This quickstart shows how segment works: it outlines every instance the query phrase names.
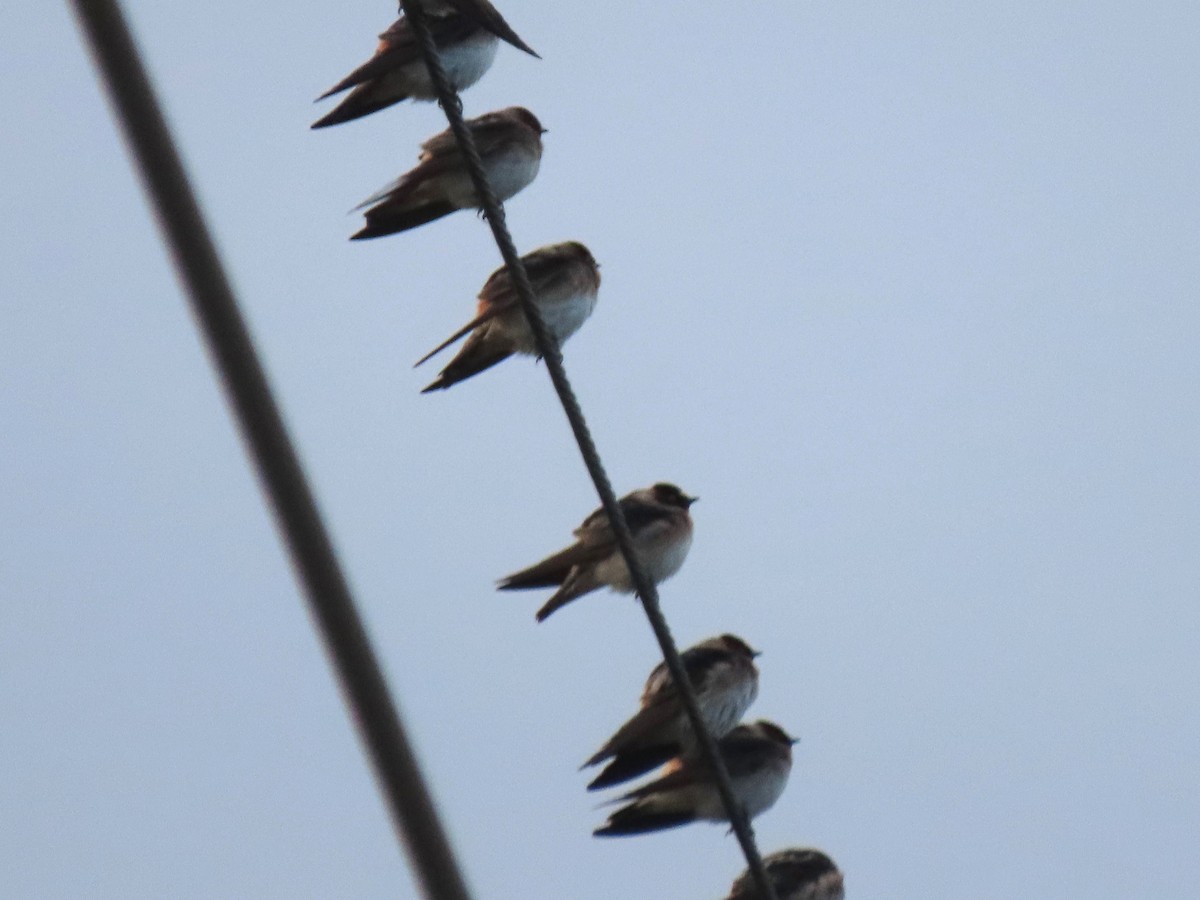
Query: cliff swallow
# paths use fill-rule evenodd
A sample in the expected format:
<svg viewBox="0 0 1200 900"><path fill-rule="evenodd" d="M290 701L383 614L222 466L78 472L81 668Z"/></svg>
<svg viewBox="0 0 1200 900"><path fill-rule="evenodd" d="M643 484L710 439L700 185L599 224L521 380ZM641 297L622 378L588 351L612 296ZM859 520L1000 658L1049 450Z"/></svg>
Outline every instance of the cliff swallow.
<svg viewBox="0 0 1200 900"><path fill-rule="evenodd" d="M785 849L764 857L763 862L778 900L844 900L845 894L842 874L830 857L818 850L806 848ZM747 869L734 883L726 900L761 900L761 895Z"/></svg>
<svg viewBox="0 0 1200 900"><path fill-rule="evenodd" d="M626 836L671 828L699 820L725 822L729 820L708 765L700 757L678 757L669 773L619 798L632 801L613 812L605 825L593 831L596 836ZM797 742L772 722L761 720L751 725L740 725L717 742L730 776L734 793L751 819L770 808L782 794L792 767L792 745Z"/></svg>
<svg viewBox="0 0 1200 900"><path fill-rule="evenodd" d="M423 389L422 393L448 388L498 363L513 354L538 355L532 331L521 308L508 267L501 267L490 276L480 293L476 317L419 361L418 366L469 333L468 340L435 381ZM588 249L579 242L565 242L540 248L522 257L543 320L560 345L578 330L594 309L600 281L598 266Z"/></svg>
<svg viewBox="0 0 1200 900"><path fill-rule="evenodd" d="M589 790L604 788L639 776L678 756L692 753L695 748L695 738L681 699L665 663L660 663L649 676L642 695L640 711L625 723L584 766L594 766L612 757L612 762L588 785ZM696 695L706 725L714 738L721 738L736 726L758 694L758 671L753 661L758 654L737 636L726 634L702 642L684 651L681 658Z"/></svg>
<svg viewBox="0 0 1200 900"><path fill-rule="evenodd" d="M458 13L515 47L539 59L538 54L518 36L495 7L487 0L422 0L423 8L429 16L439 16L451 11ZM399 10L404 11L402 2Z"/></svg>
<svg viewBox="0 0 1200 900"><path fill-rule="evenodd" d="M371 238L408 230L435 220L461 209L476 208L479 203L464 160L453 134L447 129L424 142L417 166L360 204L358 208L371 207L365 211L366 224L351 240ZM505 202L533 181L538 171L543 150L541 136L546 131L533 114L523 107L509 107L468 121L487 177L498 199Z"/></svg>
<svg viewBox="0 0 1200 900"><path fill-rule="evenodd" d="M321 99L354 88L334 109L311 126L316 129L356 119L407 99L431 101L437 99L418 43L407 18L400 18L379 36L380 41L373 57L317 99ZM461 15L451 12L444 16L429 16L429 26L449 80L456 90L461 91L476 83L492 65L499 44L496 36Z"/></svg>
<svg viewBox="0 0 1200 900"><path fill-rule="evenodd" d="M539 622L574 599L605 586L622 593L634 593L629 571L620 553L607 516L601 507L589 515L574 532L578 540L569 547L528 568L505 577L498 584L499 590L517 590L555 586L560 587L535 616ZM688 509L697 498L688 496L672 483L658 483L649 488L632 492L619 501L633 538L634 547L652 580L658 583L678 572L690 548L693 528Z"/></svg>

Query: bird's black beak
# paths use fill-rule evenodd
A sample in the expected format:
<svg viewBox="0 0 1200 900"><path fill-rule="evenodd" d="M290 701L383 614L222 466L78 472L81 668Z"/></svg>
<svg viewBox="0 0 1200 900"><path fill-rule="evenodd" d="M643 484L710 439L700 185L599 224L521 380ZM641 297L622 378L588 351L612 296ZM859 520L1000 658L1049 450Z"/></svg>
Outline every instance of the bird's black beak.
<svg viewBox="0 0 1200 900"><path fill-rule="evenodd" d="M689 507L700 499L699 497L692 496L694 497L685 497L686 503L688 507Z"/></svg>

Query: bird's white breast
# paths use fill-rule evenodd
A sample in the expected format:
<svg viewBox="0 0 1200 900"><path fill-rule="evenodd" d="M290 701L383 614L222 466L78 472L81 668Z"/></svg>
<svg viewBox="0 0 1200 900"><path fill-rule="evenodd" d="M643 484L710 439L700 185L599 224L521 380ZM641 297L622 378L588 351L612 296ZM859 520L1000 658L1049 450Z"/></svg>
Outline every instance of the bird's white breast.
<svg viewBox="0 0 1200 900"><path fill-rule="evenodd" d="M506 201L530 183L537 174L540 164L540 157L535 147L522 145L509 144L484 159L485 172L494 192L500 201ZM423 183L416 193L423 198L443 198L459 209L478 208L479 202L464 162L453 169Z"/></svg>
<svg viewBox="0 0 1200 900"><path fill-rule="evenodd" d="M558 301L547 302L540 296L538 306L544 322L556 339L560 346L578 330L591 314L595 307L597 296L595 292L587 291L574 293ZM510 323L506 323L517 352L529 355L538 355L532 332L523 314L517 311Z"/></svg>
<svg viewBox="0 0 1200 900"><path fill-rule="evenodd" d="M657 583L665 580L678 572L687 556L692 542L692 532L690 526L686 530L674 531L641 552L645 562L649 576Z"/></svg>
<svg viewBox="0 0 1200 900"><path fill-rule="evenodd" d="M596 305L597 293L590 291L576 293L559 302L543 303L540 308L544 321L560 343L564 342L577 331L592 313Z"/></svg>
<svg viewBox="0 0 1200 900"><path fill-rule="evenodd" d="M744 804L748 815L752 818L770 808L780 797L787 783L791 768L791 762L780 761L751 776L735 780L735 791Z"/></svg>
<svg viewBox="0 0 1200 900"><path fill-rule="evenodd" d="M720 738L736 727L757 696L757 680L750 678L731 678L714 686L712 690L703 692L698 699L704 719L714 737Z"/></svg>
<svg viewBox="0 0 1200 900"><path fill-rule="evenodd" d="M535 147L523 144L510 144L484 163L491 185L500 201L506 201L530 184L536 176L540 167L540 155Z"/></svg>
<svg viewBox="0 0 1200 900"><path fill-rule="evenodd" d="M498 38L486 32L480 32L466 41L460 42L442 50L440 55L442 63L448 78L457 91L462 91L476 83L490 68L494 61L499 43ZM436 94L423 60L418 60L403 69L406 85L414 97L425 100L436 100Z"/></svg>
<svg viewBox="0 0 1200 900"><path fill-rule="evenodd" d="M635 547L651 580L657 584L674 575L682 566L691 544L692 534L690 527L685 530L669 524L654 527L662 529L661 533L643 540L635 539ZM623 593L632 593L634 589L628 568L619 550L615 550L610 556L596 564L596 574L600 583L608 584L613 590Z"/></svg>
<svg viewBox="0 0 1200 900"><path fill-rule="evenodd" d="M610 556L598 562L594 569L598 583L607 584L614 590L623 593L633 593L632 582L628 568L618 549L614 551Z"/></svg>
<svg viewBox="0 0 1200 900"><path fill-rule="evenodd" d="M734 792L742 803L749 817L753 818L770 808L780 797L787 783L791 765L782 761L766 766L750 775L733 778ZM715 821L728 821L728 817L714 783L708 782L702 800L697 806L697 817Z"/></svg>
<svg viewBox="0 0 1200 900"><path fill-rule="evenodd" d="M468 40L457 44L440 55L447 74L458 90L462 90L476 83L490 68L495 58L499 44L499 39L489 33L481 32Z"/></svg>

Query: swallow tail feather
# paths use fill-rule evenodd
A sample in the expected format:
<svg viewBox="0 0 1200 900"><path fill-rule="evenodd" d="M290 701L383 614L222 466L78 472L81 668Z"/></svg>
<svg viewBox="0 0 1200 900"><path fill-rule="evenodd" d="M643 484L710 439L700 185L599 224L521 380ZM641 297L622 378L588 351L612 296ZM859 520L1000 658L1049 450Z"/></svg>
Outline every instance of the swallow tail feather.
<svg viewBox="0 0 1200 900"><path fill-rule="evenodd" d="M363 84L373 79L384 77L397 66L398 55L394 53L382 52L375 55L372 59L360 66L314 101L318 102L343 91Z"/></svg>
<svg viewBox="0 0 1200 900"><path fill-rule="evenodd" d="M574 600L591 592L602 586L602 582L594 578L594 573L590 569L584 577L571 578L536 612L536 621L542 622L553 613Z"/></svg>
<svg viewBox="0 0 1200 900"><path fill-rule="evenodd" d="M449 347L500 313L501 309L495 306L491 306L461 328L414 364L414 368L423 364L433 357Z"/></svg>
<svg viewBox="0 0 1200 900"><path fill-rule="evenodd" d="M656 810L635 805L615 811L607 823L593 832L594 836L630 836L678 827L695 821L696 817L693 812L685 810Z"/></svg>
<svg viewBox="0 0 1200 900"><path fill-rule="evenodd" d="M588 786L588 790L598 790L631 780L663 765L678 754L679 748L674 745L661 745L621 753L612 760ZM601 760L594 758L597 763Z"/></svg>
<svg viewBox="0 0 1200 900"><path fill-rule="evenodd" d="M527 568L507 576L498 583L498 590L521 590L564 585L576 565L593 561L592 556L581 552L581 548L577 545L565 549ZM609 551L605 548L600 548L600 555L606 555Z"/></svg>
<svg viewBox="0 0 1200 900"><path fill-rule="evenodd" d="M367 211L366 216L367 225L351 236L351 240L368 239L405 231L428 223L454 212L459 208L446 201L438 201L413 207L400 209L383 207Z"/></svg>
<svg viewBox="0 0 1200 900"><path fill-rule="evenodd" d="M403 100L408 99L408 95L386 94L368 83L357 88L332 110L310 126L314 130L355 120L388 107Z"/></svg>
<svg viewBox="0 0 1200 900"><path fill-rule="evenodd" d="M446 389L457 383L467 379L497 364L513 354L510 350L494 346L489 346L483 341L468 341L462 352L455 357L439 375L437 379L422 390L422 394Z"/></svg>

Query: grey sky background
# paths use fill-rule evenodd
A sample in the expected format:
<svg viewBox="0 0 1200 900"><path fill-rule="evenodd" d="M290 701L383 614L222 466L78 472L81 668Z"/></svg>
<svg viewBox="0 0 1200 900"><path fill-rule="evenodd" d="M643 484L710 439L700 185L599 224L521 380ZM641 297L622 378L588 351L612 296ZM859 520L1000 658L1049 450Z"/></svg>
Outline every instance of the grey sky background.
<svg viewBox="0 0 1200 900"><path fill-rule="evenodd" d="M755 825L763 851L811 843L835 856L853 898L1193 898L1200 875L1200 653L1199 309L1200 8L1193 3L542 3L506 0L503 11L544 60L502 48L492 73L463 96L469 114L526 104L549 128L540 178L507 206L519 248L582 239L604 266L597 314L566 347L567 364L619 493L666 478L701 496L691 559L661 593L680 645L731 630L761 649L762 692L754 709L802 737L788 791ZM60 3L0 6L1 182L0 503L0 760L0 879L5 897L395 897L416 893L71 18ZM467 213L365 245L345 241L361 220L345 211L413 164L419 142L445 125L434 105L400 107L316 134L314 97L364 59L395 11L390 3L139 3L126 3L472 885L480 898L719 898L743 865L735 840L713 824L630 840L596 841L589 831L605 818L575 767L629 714L658 652L640 609L626 598L596 594L537 626L532 619L545 594L495 594L494 579L559 547L596 502L542 367L519 359L435 397L416 393L437 372L410 364L470 317L475 293L499 261L486 227Z"/></svg>

